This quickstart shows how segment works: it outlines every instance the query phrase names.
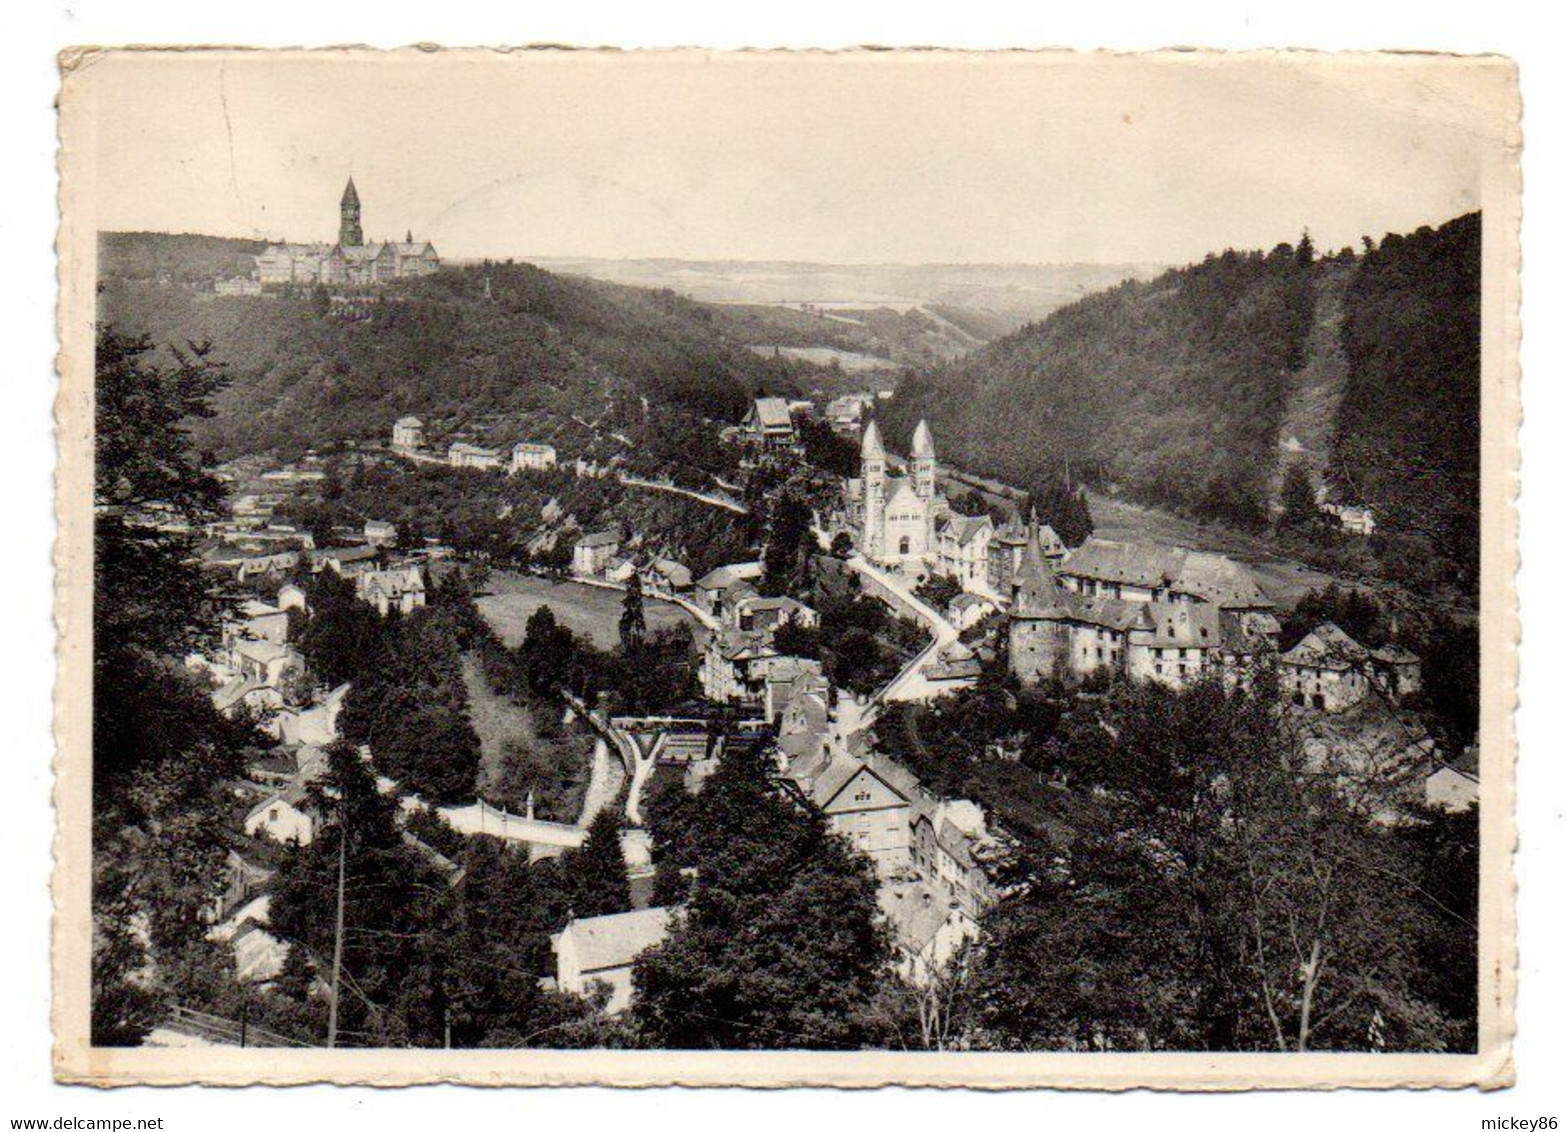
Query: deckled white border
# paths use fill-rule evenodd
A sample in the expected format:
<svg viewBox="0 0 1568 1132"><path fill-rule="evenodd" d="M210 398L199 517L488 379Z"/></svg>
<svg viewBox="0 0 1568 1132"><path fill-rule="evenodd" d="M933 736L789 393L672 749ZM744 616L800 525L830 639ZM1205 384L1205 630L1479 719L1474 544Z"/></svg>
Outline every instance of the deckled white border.
<svg viewBox="0 0 1568 1132"><path fill-rule="evenodd" d="M59 1080L91 1084L270 1083L336 1082L393 1085L441 1081L481 1084L715 1085L871 1087L896 1084L998 1089L1028 1087L1211 1090L1415 1086L1496 1088L1511 1084L1516 955L1512 856L1517 840L1513 821L1518 622L1516 591L1519 389L1518 365L1519 149L1517 81L1511 63L1494 57L1423 56L1435 65L1472 67L1498 107L1497 135L1483 165L1483 490L1481 1052L1476 1055L1249 1054L719 1053L597 1051L336 1051L92 1049L87 1044L90 851L90 700L92 360L96 265L93 183L95 132L89 76L99 50L78 49L62 54L60 279L56 585L59 673L56 689L56 865L54 881L55 1072ZM361 66L429 60L430 47L381 52L357 47L312 51ZM1277 53L1184 51L1143 54L1181 66L1233 65ZM1329 66L1377 66L1381 55L1291 52L1293 59ZM954 54L937 51L875 52L880 62L909 65ZM996 66L1025 62L1042 53L970 53ZM494 48L442 51L442 62L494 58ZM788 52L722 56L765 65L788 61ZM660 51L713 61L712 52Z"/></svg>

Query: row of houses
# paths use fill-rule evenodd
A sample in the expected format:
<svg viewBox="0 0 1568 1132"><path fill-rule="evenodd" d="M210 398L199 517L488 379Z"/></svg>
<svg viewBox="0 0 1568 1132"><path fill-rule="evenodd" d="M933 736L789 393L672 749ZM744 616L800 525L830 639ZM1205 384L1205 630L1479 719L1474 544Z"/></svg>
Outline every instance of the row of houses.
<svg viewBox="0 0 1568 1132"><path fill-rule="evenodd" d="M754 399L737 430L742 440L755 451L784 451L798 448L801 421L818 418L817 406L811 400L776 397L759 397ZM838 396L828 401L819 415L836 434L851 436L857 434L866 416L879 398L891 395L862 392Z"/></svg>
<svg viewBox="0 0 1568 1132"><path fill-rule="evenodd" d="M607 528L582 534L573 544L571 572L577 578L602 580L621 585L629 583L634 576L639 577L645 587L666 593L685 595L693 591L694 585L690 569L668 553L643 552L634 545L637 540L628 539L619 528Z"/></svg>
<svg viewBox="0 0 1568 1132"><path fill-rule="evenodd" d="M505 469L512 473L545 471L557 467L557 451L551 444L519 440L507 451L466 441L454 441L447 447L446 460L449 466L485 470ZM398 419L392 427L391 450L406 455L414 455L426 450L425 424L419 417L410 415Z"/></svg>
<svg viewBox="0 0 1568 1132"><path fill-rule="evenodd" d="M763 596L751 583L761 576L761 563L742 563L714 569L695 585L694 602L717 620L719 628L708 637L699 676L704 696L713 702L761 707L763 718L771 724L782 712L785 692L802 679L826 687L818 660L786 654L775 641L780 629L792 624L809 630L820 623L816 610L789 596Z"/></svg>

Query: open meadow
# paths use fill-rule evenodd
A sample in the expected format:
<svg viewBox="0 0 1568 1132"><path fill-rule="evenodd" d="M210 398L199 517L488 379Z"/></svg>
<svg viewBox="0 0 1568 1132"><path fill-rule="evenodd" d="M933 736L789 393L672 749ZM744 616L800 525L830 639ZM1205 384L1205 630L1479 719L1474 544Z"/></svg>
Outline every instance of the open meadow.
<svg viewBox="0 0 1568 1132"><path fill-rule="evenodd" d="M591 641L597 648L610 649L618 645L623 596L622 592L569 581L555 581L530 575L499 571L491 575L484 594L477 599L477 606L508 647L515 647L523 640L528 618L543 605L550 605L558 623ZM650 597L645 600L645 616L650 632L692 620L679 606Z"/></svg>

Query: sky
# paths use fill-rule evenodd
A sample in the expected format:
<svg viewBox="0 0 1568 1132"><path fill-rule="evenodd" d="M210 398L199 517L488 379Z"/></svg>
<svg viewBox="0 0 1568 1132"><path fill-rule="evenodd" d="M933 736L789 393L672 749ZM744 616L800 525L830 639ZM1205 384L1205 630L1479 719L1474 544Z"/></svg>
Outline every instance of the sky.
<svg viewBox="0 0 1568 1132"><path fill-rule="evenodd" d="M68 81L64 99L90 122L97 229L189 232L303 241L336 239L338 199L350 174L359 188L367 238L430 238L445 258L570 257L774 260L838 263L1185 263L1226 247L1269 247L1309 229L1322 249L1440 222L1479 206L1481 172L1509 124L1500 119L1503 69L1434 56L1001 54L488 52L302 53L225 52L112 53L94 58Z"/></svg>

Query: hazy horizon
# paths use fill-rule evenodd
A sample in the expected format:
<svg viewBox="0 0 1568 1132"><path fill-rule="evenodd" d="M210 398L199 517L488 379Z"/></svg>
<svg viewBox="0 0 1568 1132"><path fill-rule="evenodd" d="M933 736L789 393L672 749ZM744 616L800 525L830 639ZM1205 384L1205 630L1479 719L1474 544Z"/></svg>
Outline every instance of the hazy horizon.
<svg viewBox="0 0 1568 1132"><path fill-rule="evenodd" d="M335 239L338 197L351 174L360 192L366 238L430 238L445 257L909 266L1179 265L1227 248L1267 249L1309 230L1324 250L1444 222L1479 206L1475 122L1482 113L1466 61L1423 56L1365 58L1322 55L823 53L400 52L365 55L218 51L119 53L96 58L83 68L99 110L97 228L181 232L304 242Z"/></svg>

